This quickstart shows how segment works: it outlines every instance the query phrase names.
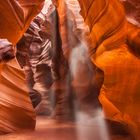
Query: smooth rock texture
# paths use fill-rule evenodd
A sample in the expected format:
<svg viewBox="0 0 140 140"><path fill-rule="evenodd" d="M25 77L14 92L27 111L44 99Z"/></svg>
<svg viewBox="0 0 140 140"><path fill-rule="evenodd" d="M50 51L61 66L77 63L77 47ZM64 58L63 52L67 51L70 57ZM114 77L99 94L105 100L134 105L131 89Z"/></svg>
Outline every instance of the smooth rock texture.
<svg viewBox="0 0 140 140"><path fill-rule="evenodd" d="M7 63L2 64L1 62L0 67L0 99L0 134L3 134L22 130L23 129L29 129L33 130L35 127L35 113L31 104L31 102L29 98L28 91L25 82L24 74L15 59L13 59L13 60ZM26 1L18 0L20 1L12 0L3 0L5 1L0 1L0 13L1 17L0 24L0 37L9 40L14 46L28 27L30 23L30 22L33 18L39 11L43 3L43 0L32 0Z"/></svg>
<svg viewBox="0 0 140 140"><path fill-rule="evenodd" d="M130 17L139 23L139 15L137 9L139 12L139 6L138 1L124 1L124 8L122 3L117 0L78 0L81 8L81 14L83 17L86 24L89 28L89 32L85 35L84 36L87 41L87 46L92 62L96 64L104 73L104 82L101 89L99 98L104 110L106 118L113 120L118 121L125 124L130 128L131 132L135 135L137 140L139 140L138 136L140 129L140 114L139 110L140 106L140 95L139 97L140 87L139 85L140 81L139 77L140 75L140 65L139 54L137 48L140 44L139 40L140 40L139 34L140 32L137 26L139 25L132 21L131 19L131 23L138 25L134 26L128 23L127 18L130 22L129 18ZM21 113L23 110L23 114L29 116L33 122L32 128L34 127L34 123L35 115L29 100L28 95L23 93L27 93L26 88L22 89L24 81L23 74L17 67L15 63L11 63L3 65L2 72L2 79L0 84L2 88L2 99L6 98L15 102L17 99L17 102L20 107L26 102L24 106L26 109L25 113L23 109L17 111L16 106L13 112L7 110L11 107L11 106L5 111L9 113L3 116L8 116L12 121L16 118L16 111ZM78 26L73 27L74 23L78 23L74 20L76 17L72 11L70 16L67 12L72 10L72 5L70 9L65 8L71 3L65 3L62 1L60 1L58 8L60 23L59 21L63 47L64 55L68 60L71 49L79 42L78 38L81 37L81 32L72 31L78 29ZM32 8L28 11L25 3L23 3L23 11L21 7L19 9L19 13L11 16L11 20L12 24L0 24L1 37L6 37L15 44L25 30L29 23L31 19L25 20L31 14L27 15L32 11ZM64 136L64 129L61 131L60 126L58 131L55 129L50 131L50 126L49 129L50 135L51 139L59 138L60 134L59 132L63 132L61 137L67 137L71 139L74 137L76 140L75 131L69 126L70 130L66 134L68 135ZM23 134L13 136L19 138L32 139L37 137L38 133L33 133L33 135L28 134L28 136ZM18 98L15 99L13 94L18 90L23 94L25 102L21 99L17 92ZM9 123L2 124L5 121L2 121L1 125L1 130L4 130L6 124L9 124L13 127L14 125ZM45 132L47 132L45 127L45 131L38 134L43 134L42 140L46 136ZM21 116L19 115L21 118L16 119L16 120L25 124ZM44 120L40 120L43 125L47 125ZM10 139L12 136L2 137L4 139ZM15 123L15 128L11 128L13 132L17 127L16 123ZM6 17L7 11L5 11L3 17ZM16 21L14 20L15 16L19 17ZM5 107L7 104L0 102ZM13 29L15 32L15 36L13 36ZM37 13L33 11L33 16ZM11 90L6 90L8 86ZM27 23L27 26L26 26L22 23ZM3 0L2 4L6 5ZM26 2L22 0L18 2ZM18 7L17 3L14 7ZM13 86L9 86L12 82ZM118 140L122 138L118 136ZM31 6L33 1L30 1ZM136 56L135 50L138 54ZM12 117L9 116L11 112ZM27 120L25 116L23 119ZM7 130L3 132L10 132ZM4 10L2 5L1 9ZM134 11L136 6L136 12ZM10 9L10 13L11 11L14 9ZM13 27L11 29L9 25ZM9 64L11 64L15 67L13 67ZM24 14L24 9L26 11ZM84 31L82 26L82 31ZM69 33L71 35L68 37ZM19 102L21 100L24 102ZM95 135L92 135L93 138ZM75 1L73 0L73 4ZM7 80L5 83L5 79ZM3 112L0 114L4 114ZM65 18L70 17L67 19ZM1 110L4 111L5 109Z"/></svg>
<svg viewBox="0 0 140 140"><path fill-rule="evenodd" d="M128 21L140 27L140 4L139 0L126 0L122 1L122 2L125 8L126 14Z"/></svg>
<svg viewBox="0 0 140 140"><path fill-rule="evenodd" d="M140 90L139 83L139 78L140 73L139 68L140 62L139 57L136 57L135 54L130 51L129 45L131 45L126 41L128 40L132 41L134 38L128 38L128 30L131 28L128 25L123 7L119 1L115 0L79 0L81 7L81 12L87 24L90 28L90 32L88 36L90 42L89 51L90 52L92 61L104 72L104 82L100 92L100 101L102 105L107 118L118 121L126 123L131 128L134 133L139 133L140 127L140 122L139 118L140 116L139 109L140 105L139 100L140 100L139 95ZM139 42L137 41L140 39L138 35L135 41ZM136 28L132 33L137 30L137 26Z"/></svg>

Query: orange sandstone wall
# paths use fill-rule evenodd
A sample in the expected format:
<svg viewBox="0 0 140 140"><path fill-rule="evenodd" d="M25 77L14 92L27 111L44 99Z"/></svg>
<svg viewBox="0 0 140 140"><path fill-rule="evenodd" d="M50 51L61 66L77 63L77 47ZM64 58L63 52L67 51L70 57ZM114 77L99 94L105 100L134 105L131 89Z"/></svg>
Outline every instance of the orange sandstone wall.
<svg viewBox="0 0 140 140"><path fill-rule="evenodd" d="M22 129L34 129L35 127L35 113L31 104L31 102L29 98L28 91L25 82L24 74L23 72L18 65L15 59L5 64L0 64L1 71L0 76L0 129L0 134L3 134L11 132L19 131ZM28 27L29 24L32 19L40 10L42 6L43 2L43 0L27 0L29 1L23 0L25 1L19 0L4 0L0 1L0 13L1 17L0 24L0 38L5 38L12 42L15 45L25 31ZM16 2L18 1L19 3Z"/></svg>
<svg viewBox="0 0 140 140"><path fill-rule="evenodd" d="M99 99L103 106L104 111L107 118L118 121L128 124L133 131L138 132L140 129L140 119L139 121L140 115L139 111L140 103L140 95L139 97L140 89L140 81L138 77L140 76L140 62L139 58L134 55L130 49L130 45L127 41L132 39L131 33L137 30L136 34L134 35L136 40L134 42L138 43L140 39L138 35L139 31L137 27L130 26L127 22L126 18L125 13L121 4L118 0L79 0L82 9L81 12L84 18L86 23L90 28L90 32L88 36L91 45L89 45L89 50L92 61L101 69L104 71L104 82L100 92L100 96ZM129 39L128 37L129 34Z"/></svg>

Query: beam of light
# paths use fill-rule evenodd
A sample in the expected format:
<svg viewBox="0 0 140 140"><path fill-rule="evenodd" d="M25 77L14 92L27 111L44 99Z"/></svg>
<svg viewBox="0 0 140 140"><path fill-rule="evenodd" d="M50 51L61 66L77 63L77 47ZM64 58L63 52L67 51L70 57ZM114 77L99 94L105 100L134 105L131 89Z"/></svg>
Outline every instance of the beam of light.
<svg viewBox="0 0 140 140"><path fill-rule="evenodd" d="M68 50L70 49L70 58L69 62L71 74L73 77L77 77L76 76L79 71L79 69L82 69L83 65L84 64L88 63L88 52L86 44L83 40L79 40L84 44L77 45L75 47L76 42L76 40L74 44L73 36L76 35L78 39L80 39L84 38L82 32L86 32L84 31L89 29L85 26L85 25L81 15L79 14L80 10L78 1L76 0L61 0L66 3L66 9L63 11L61 8L62 15L58 15L65 19L61 24L62 25L63 25L60 30L62 39L63 46L62 46L64 54ZM89 140L93 139L93 136L95 136L95 139L93 140L110 140L107 129L107 127L103 118L105 116L104 115L100 109L96 109L93 114L91 113L88 114L86 111L79 111L78 109L75 109L76 122L76 127L77 139L80 140ZM87 81L85 80L81 82L79 77L79 79L77 79L78 83L78 84L85 85ZM80 34L75 34L76 29L81 30ZM78 103L75 103L75 108L77 108L78 104L77 106ZM64 23L68 23L66 25L66 27L64 27ZM82 74L81 77L85 75L85 73ZM68 13L71 11L71 14ZM55 21L55 19L52 20ZM65 21L66 19L66 22L63 22ZM67 85L66 83L65 87ZM69 90L69 88L66 89Z"/></svg>
<svg viewBox="0 0 140 140"><path fill-rule="evenodd" d="M70 61L69 59L70 70L72 77L76 77L76 76L79 71L79 69L83 69L82 68L85 63L88 63L88 52L86 44L83 39L84 39L82 32L88 32L88 28L84 23L84 21L82 17L79 13L80 12L80 8L79 4L77 0L64 0L63 2L67 3L66 4L65 14L67 23L66 28L62 28L67 30L66 34L67 38L67 40L65 40L65 44L67 41L67 47L70 48ZM110 140L107 129L107 127L103 118L104 118L104 116L103 112L99 109L94 110L94 115L88 113L83 111L79 111L75 108L76 123L77 121L76 126L77 136L78 140L88 140L93 139L93 135L95 135L95 140ZM71 41L72 32L78 38L82 44L78 45L77 43L78 46L73 46L74 42L73 37ZM80 83L81 85L79 86L86 84L86 80L81 82L79 77L79 79L76 79L79 85ZM80 34L75 34L75 32L77 29L81 31ZM81 77L86 74L84 72L81 76ZM76 108L78 103L77 104L76 102L75 107ZM68 13L72 12L71 13L71 14Z"/></svg>
<svg viewBox="0 0 140 140"><path fill-rule="evenodd" d="M101 114L101 110L96 110L96 112L93 112L98 116L91 116L86 113L82 112L78 112L76 113L77 125L76 124L77 132L77 136L79 140L90 140L94 138L94 140L110 140L106 125L102 115Z"/></svg>
<svg viewBox="0 0 140 140"><path fill-rule="evenodd" d="M99 109L94 109L94 105L92 111L90 111L90 108L88 112L88 108L84 111L75 110L76 122L76 127L78 140L90 140L94 138L92 137L96 138L93 140L110 140L107 128L107 126L104 120L104 113ZM73 77L76 77L78 72L82 69L83 65L88 63L88 56L87 49L84 45L80 45L78 46L72 50L70 62L70 66L71 72ZM87 79L85 79L85 84L84 81L80 82L81 78L79 79L77 78L79 81L76 82L76 86L77 84L79 85L80 83L80 86L86 84ZM84 77L85 73L83 73L82 77ZM75 103L75 106L77 106L77 103ZM79 65L82 64L81 66Z"/></svg>

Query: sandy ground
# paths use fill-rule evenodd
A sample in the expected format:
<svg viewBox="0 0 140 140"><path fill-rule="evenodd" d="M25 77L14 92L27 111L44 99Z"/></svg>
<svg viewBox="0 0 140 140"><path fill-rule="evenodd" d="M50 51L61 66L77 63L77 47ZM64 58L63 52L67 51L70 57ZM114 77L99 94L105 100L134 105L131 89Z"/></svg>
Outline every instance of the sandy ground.
<svg viewBox="0 0 140 140"><path fill-rule="evenodd" d="M49 119L46 117L37 117L37 121L36 130L31 132L24 132L16 133L0 136L0 140L132 140L132 139L126 136L112 135L112 136L108 134L108 133L103 122L97 121L99 120L94 120L94 124L90 124L86 122L81 123L81 122L74 123L70 122L64 123L59 123L54 120L50 119Z"/></svg>

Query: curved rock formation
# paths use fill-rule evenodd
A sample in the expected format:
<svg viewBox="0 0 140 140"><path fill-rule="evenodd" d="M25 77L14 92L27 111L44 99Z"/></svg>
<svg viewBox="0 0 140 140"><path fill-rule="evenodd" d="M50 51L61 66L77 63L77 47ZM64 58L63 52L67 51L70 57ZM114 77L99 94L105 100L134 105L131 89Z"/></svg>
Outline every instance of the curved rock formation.
<svg viewBox="0 0 140 140"><path fill-rule="evenodd" d="M27 89L25 85L25 80L23 71L20 68L17 63L15 59L5 64L0 63L0 117L0 134L8 133L10 132L19 131L23 129L31 129L31 130L35 128L35 114L32 106L29 97ZM43 0L28 0L30 1L23 0L25 1L19 0L3 0L5 1L0 1L0 11L1 15L0 26L0 37L8 40L13 43L14 46L28 27L32 19L39 11L43 2Z"/></svg>
<svg viewBox="0 0 140 140"><path fill-rule="evenodd" d="M139 85L140 81L139 78L140 72L139 70L140 62L139 58L134 55L130 50L129 45L135 42L135 49L139 44L138 28L132 25L128 24L125 17L125 13L121 4L121 3L116 0L79 0L81 7L81 12L84 18L86 23L90 26L90 32L88 36L91 43L89 47L89 51L92 60L100 69L104 71L104 82L100 92L100 102L102 103L105 114L107 118L125 123L129 125L135 131L140 131L140 123L139 119L140 115L139 111L140 101L139 95L140 89ZM126 41L129 40L129 43Z"/></svg>

